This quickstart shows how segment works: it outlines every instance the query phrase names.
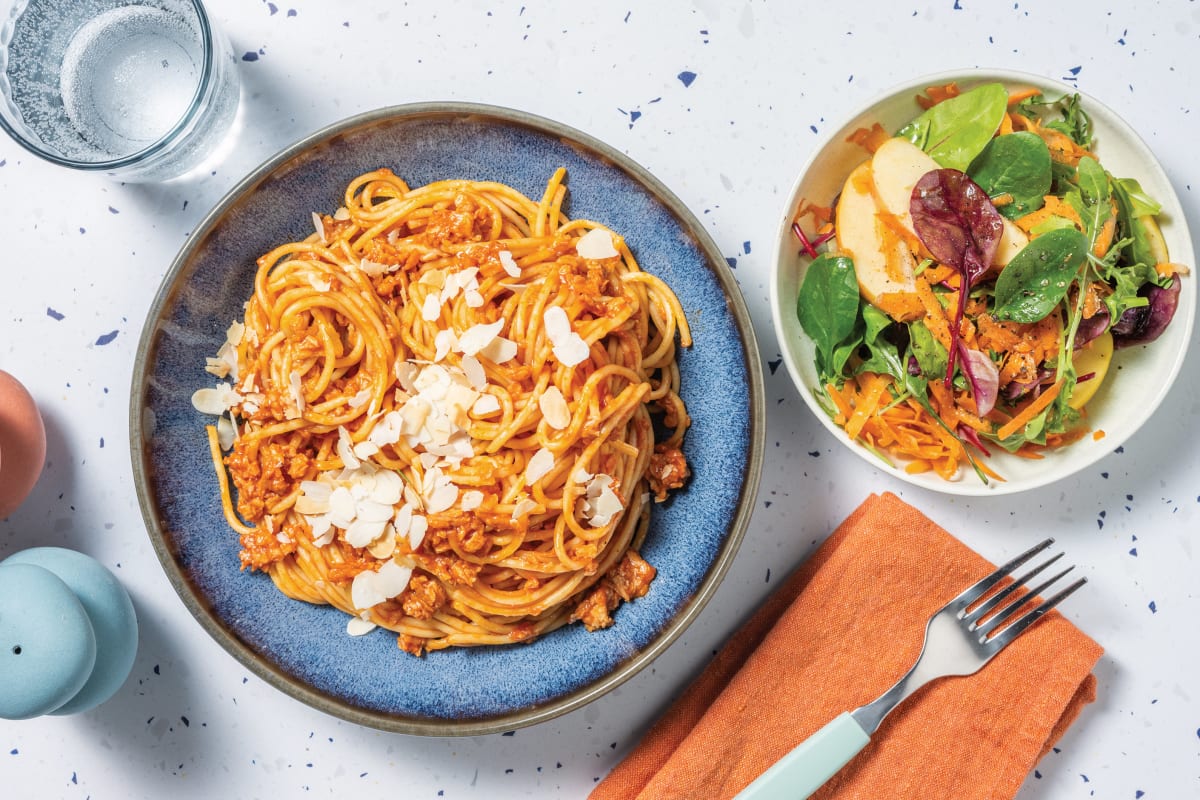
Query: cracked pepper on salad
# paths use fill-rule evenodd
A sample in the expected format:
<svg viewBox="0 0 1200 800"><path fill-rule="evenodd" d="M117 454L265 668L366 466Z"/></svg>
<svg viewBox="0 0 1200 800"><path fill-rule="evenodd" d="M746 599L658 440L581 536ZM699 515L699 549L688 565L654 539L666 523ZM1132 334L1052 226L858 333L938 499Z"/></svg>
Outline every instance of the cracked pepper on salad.
<svg viewBox="0 0 1200 800"><path fill-rule="evenodd" d="M932 470L949 481L968 464L983 482L1002 478L984 459L996 448L1033 459L1091 433L1085 407L1105 379L1114 349L1151 343L1161 335L1174 316L1187 266L1172 263L1156 219L1161 207L1136 181L1107 173L1094 152L1091 122L1077 94L1050 100L1036 90L1010 91L996 82L962 92L953 83L916 98L925 111L891 136L877 124L850 137L872 155L851 172L831 209L802 200L792 227L811 262L797 296L798 321L814 342L825 410L849 435L886 460L900 459L910 474Z"/></svg>

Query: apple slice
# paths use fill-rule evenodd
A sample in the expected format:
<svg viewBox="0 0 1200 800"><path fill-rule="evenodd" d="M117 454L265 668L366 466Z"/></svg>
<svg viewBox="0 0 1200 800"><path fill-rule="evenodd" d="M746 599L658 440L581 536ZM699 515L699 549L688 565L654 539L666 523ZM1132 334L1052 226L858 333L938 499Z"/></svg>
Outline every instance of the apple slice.
<svg viewBox="0 0 1200 800"><path fill-rule="evenodd" d="M1072 408L1078 410L1091 400L1102 384L1112 359L1114 344L1112 334L1106 331L1075 353L1073 361L1076 375L1092 375L1088 380L1077 384L1067 404Z"/></svg>
<svg viewBox="0 0 1200 800"><path fill-rule="evenodd" d="M860 290L867 301L900 321L921 317L922 309L917 297L914 277L916 262L908 246L902 238L889 232L878 216L878 209L872 188L871 161L859 165L846 180L837 204L836 217L836 236L839 250L853 259Z"/></svg>
<svg viewBox="0 0 1200 800"><path fill-rule="evenodd" d="M886 141L878 148L871 161L875 196L880 207L897 218L900 224L919 242L911 217L911 197L913 189L922 176L931 171L942 168L937 162L922 150L903 138L893 138ZM1003 267L1028 243L1028 236L1009 220L1003 219L1003 230L992 265Z"/></svg>

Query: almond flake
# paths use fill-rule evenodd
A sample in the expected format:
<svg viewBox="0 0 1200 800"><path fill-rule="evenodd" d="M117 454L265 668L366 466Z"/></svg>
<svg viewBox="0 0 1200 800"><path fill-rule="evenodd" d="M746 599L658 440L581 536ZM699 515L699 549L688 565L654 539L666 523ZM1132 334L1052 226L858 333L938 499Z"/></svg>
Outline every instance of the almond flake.
<svg viewBox="0 0 1200 800"><path fill-rule="evenodd" d="M312 515L325 514L331 510L331 496L333 489L329 484L313 481L304 481L300 483L301 493L295 503L295 508L298 513L306 515Z"/></svg>
<svg viewBox="0 0 1200 800"><path fill-rule="evenodd" d="M553 469L555 462L554 453L544 447L540 449L530 458L526 468L526 482L529 486L535 483Z"/></svg>
<svg viewBox="0 0 1200 800"><path fill-rule="evenodd" d="M484 393L480 395L474 404L471 411L476 417L485 417L500 410L501 407L498 399L493 395Z"/></svg>
<svg viewBox="0 0 1200 800"><path fill-rule="evenodd" d="M437 487L429 497L427 503L427 511L430 513L437 513L451 508L457 500L459 492L458 487L452 483L446 483Z"/></svg>
<svg viewBox="0 0 1200 800"><path fill-rule="evenodd" d="M413 515L408 533L411 549L414 551L418 550L425 537L428 527L428 521L426 517L421 515Z"/></svg>
<svg viewBox="0 0 1200 800"><path fill-rule="evenodd" d="M395 531L398 536L408 536L413 519L413 505L406 503L396 511L392 522Z"/></svg>
<svg viewBox="0 0 1200 800"><path fill-rule="evenodd" d="M512 277L517 278L521 277L521 270L510 252L506 250L501 250L498 254L499 260L506 273Z"/></svg>
<svg viewBox="0 0 1200 800"><path fill-rule="evenodd" d="M243 398L227 383L220 382L213 388L202 388L193 393L191 400L193 407L201 413L217 416L222 415Z"/></svg>
<svg viewBox="0 0 1200 800"><path fill-rule="evenodd" d="M229 326L226 333L226 339L227 343L235 347L240 344L245 333L246 328L243 322L235 320Z"/></svg>
<svg viewBox="0 0 1200 800"><path fill-rule="evenodd" d="M615 249L611 232L601 228L594 228L576 241L576 253L583 258L593 260L601 260L619 256L619 252Z"/></svg>
<svg viewBox="0 0 1200 800"><path fill-rule="evenodd" d="M332 523L339 527L346 528L353 522L356 512L356 502L350 490L343 486L339 486L333 490L329 498L329 511Z"/></svg>
<svg viewBox="0 0 1200 800"><path fill-rule="evenodd" d="M390 559L397 547L396 532L390 525L386 525L381 535L375 541L371 542L367 549L372 556L378 559Z"/></svg>
<svg viewBox="0 0 1200 800"><path fill-rule="evenodd" d="M284 415L290 418L295 418L303 414L305 407L305 399L303 395L301 377L298 372L293 370L289 375L288 391L296 413L296 417L289 416L291 409Z"/></svg>
<svg viewBox="0 0 1200 800"><path fill-rule="evenodd" d="M313 538L313 545L316 547L323 547L332 543L335 532L328 514L306 517L310 525Z"/></svg>
<svg viewBox="0 0 1200 800"><path fill-rule="evenodd" d="M458 349L466 355L474 356L494 341L504 326L506 320L502 317L494 323L488 324L476 324L463 333L458 342Z"/></svg>
<svg viewBox="0 0 1200 800"><path fill-rule="evenodd" d="M556 386L549 386L539 399L539 407L548 425L557 430L562 430L568 427L571 421L571 413L568 405L560 389Z"/></svg>
<svg viewBox="0 0 1200 800"><path fill-rule="evenodd" d="M463 511L470 511L480 507L484 498L483 492L476 490L469 490L461 494L460 498L461 502L460 506Z"/></svg>
<svg viewBox="0 0 1200 800"><path fill-rule="evenodd" d="M216 427L217 431L218 445L222 451L227 451L231 449L236 437L236 429L232 420L226 416L222 416L218 418Z"/></svg>
<svg viewBox="0 0 1200 800"><path fill-rule="evenodd" d="M390 599L402 593L407 587L413 570L409 567L400 565L393 561L387 561L376 574L379 588L386 598Z"/></svg>
<svg viewBox="0 0 1200 800"><path fill-rule="evenodd" d="M378 521L358 518L345 530L345 541L352 546L358 548L366 547L383 533L387 520Z"/></svg>
<svg viewBox="0 0 1200 800"><path fill-rule="evenodd" d="M338 442L335 449L345 468L353 470L360 466L360 462L353 452L353 443L350 434L344 426L338 426Z"/></svg>
<svg viewBox="0 0 1200 800"><path fill-rule="evenodd" d="M404 481L399 473L389 470L382 470L375 475L375 484L368 496L373 501L390 506L399 503L403 493Z"/></svg>
<svg viewBox="0 0 1200 800"><path fill-rule="evenodd" d="M376 623L356 617L352 617L348 620L347 627L347 634L353 637L362 636L372 631L377 627Z"/></svg>
<svg viewBox="0 0 1200 800"><path fill-rule="evenodd" d="M356 609L366 610L371 608L387 599L377 585L377 574L373 571L367 570L355 576L351 586L351 600Z"/></svg>

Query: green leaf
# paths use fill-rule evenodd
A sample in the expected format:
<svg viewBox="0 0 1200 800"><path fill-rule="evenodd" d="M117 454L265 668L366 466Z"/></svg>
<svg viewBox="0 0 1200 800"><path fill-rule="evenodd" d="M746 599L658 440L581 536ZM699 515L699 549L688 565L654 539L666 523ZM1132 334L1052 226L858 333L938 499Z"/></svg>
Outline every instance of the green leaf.
<svg viewBox="0 0 1200 800"><path fill-rule="evenodd" d="M1113 179L1113 188L1118 197L1123 197L1129 204L1129 210L1132 217L1151 216L1157 216L1161 211L1161 204L1148 195L1137 180L1128 178Z"/></svg>
<svg viewBox="0 0 1200 800"><path fill-rule="evenodd" d="M999 210L1008 217L1020 216L1042 207L1044 195L1049 192L1052 184L1051 156L1048 147L1040 137L1028 132L1017 132L996 137L989 142L971 164L968 175L993 198L1007 194L1012 197L1013 202L1000 206Z"/></svg>
<svg viewBox="0 0 1200 800"><path fill-rule="evenodd" d="M1030 234L1035 237L1040 236L1050 231L1065 228L1075 229L1075 223L1069 219L1056 215L1051 215L1042 222L1030 229Z"/></svg>
<svg viewBox="0 0 1200 800"><path fill-rule="evenodd" d="M839 346L854 332L860 303L858 285L852 259L822 254L810 264L798 294L797 303L797 315L802 328L812 339L816 349L818 370L823 380L839 376L849 354L837 352Z"/></svg>
<svg viewBox="0 0 1200 800"><path fill-rule="evenodd" d="M996 318L1025 323L1037 322L1047 316L1062 300L1079 270L1087 260L1088 242L1075 228L1063 228L1049 232L1034 239L1016 255L1000 274L995 287L995 307L992 313Z"/></svg>
<svg viewBox="0 0 1200 800"><path fill-rule="evenodd" d="M1113 194L1117 201L1119 226L1124 235L1130 239L1126 248L1128 261L1133 263L1153 266L1157 261L1151 237L1150 226L1155 224L1152 218L1161 211L1161 206L1146 194L1137 181L1130 179L1113 179Z"/></svg>
<svg viewBox="0 0 1200 800"><path fill-rule="evenodd" d="M937 379L945 375L948 363L948 351L933 335L923 321L917 321L909 324L910 348L918 363L924 376Z"/></svg>
<svg viewBox="0 0 1200 800"><path fill-rule="evenodd" d="M880 374L889 374L896 378L898 383L902 383L906 373L897 346L881 336L893 323L892 319L882 311L868 304L863 304L862 311L865 327L863 342L868 352L868 356L858 368L858 372L872 372Z"/></svg>
<svg viewBox="0 0 1200 800"><path fill-rule="evenodd" d="M895 134L920 147L943 167L965 171L974 159L985 147L998 129L1007 109L1008 91L999 82L981 85L967 92L934 105Z"/></svg>
<svg viewBox="0 0 1200 800"><path fill-rule="evenodd" d="M1105 204L1111 196L1108 174L1095 159L1086 156L1081 158L1077 166L1077 180L1086 203L1093 205Z"/></svg>

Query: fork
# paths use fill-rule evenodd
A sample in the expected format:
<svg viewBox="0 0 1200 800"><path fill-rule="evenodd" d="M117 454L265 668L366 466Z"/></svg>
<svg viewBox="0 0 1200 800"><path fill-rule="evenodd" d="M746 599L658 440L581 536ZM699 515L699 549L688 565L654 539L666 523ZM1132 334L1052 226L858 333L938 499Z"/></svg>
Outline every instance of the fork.
<svg viewBox="0 0 1200 800"><path fill-rule="evenodd" d="M1016 614L1075 567L1069 566L1033 588L1021 592L1022 587L1064 556L1061 552L997 589L1003 580L1052 545L1055 539L1049 538L1005 564L955 597L929 619L921 652L913 666L898 682L875 700L852 711L842 713L787 754L736 796L735 800L795 800L811 795L869 743L871 737L888 713L926 683L942 677L973 674L1065 598L1087 582L1083 577L1021 614Z"/></svg>

